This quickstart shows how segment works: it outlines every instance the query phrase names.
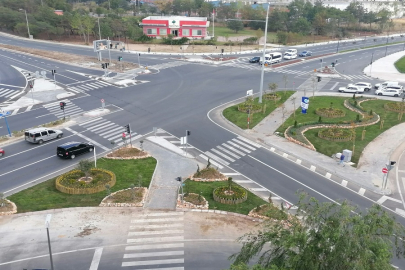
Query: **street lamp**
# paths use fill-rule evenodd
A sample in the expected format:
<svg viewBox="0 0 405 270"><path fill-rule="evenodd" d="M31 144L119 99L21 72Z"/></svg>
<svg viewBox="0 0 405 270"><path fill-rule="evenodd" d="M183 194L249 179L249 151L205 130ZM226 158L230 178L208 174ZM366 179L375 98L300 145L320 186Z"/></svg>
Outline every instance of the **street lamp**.
<svg viewBox="0 0 405 270"><path fill-rule="evenodd" d="M48 243L49 253L50 257L51 269L54 270L54 268L52 254L50 241L49 230L50 223L52 216L52 214L47 214L45 224L47 232Z"/></svg>
<svg viewBox="0 0 405 270"><path fill-rule="evenodd" d="M101 40L101 35L100 26L99 17L97 18L98 20L98 24L99 36L99 40Z"/></svg>
<svg viewBox="0 0 405 270"><path fill-rule="evenodd" d="M23 10L25 13L27 28L28 32L28 38L30 38L31 34L30 36L30 32L28 20L26 10L24 9L19 9L19 11L22 11Z"/></svg>
<svg viewBox="0 0 405 270"><path fill-rule="evenodd" d="M262 103L263 88L264 72L264 64L266 47L267 39L267 35L268 21L269 13L270 3L268 3L267 10L266 18L265 23L265 32L263 49L263 53L262 58L263 62L261 68L261 73L260 88L259 103ZM243 20L244 21L250 21L263 22L263 20ZM229 20L235 20L237 19L226 19ZM242 21L242 20L236 20L238 21Z"/></svg>

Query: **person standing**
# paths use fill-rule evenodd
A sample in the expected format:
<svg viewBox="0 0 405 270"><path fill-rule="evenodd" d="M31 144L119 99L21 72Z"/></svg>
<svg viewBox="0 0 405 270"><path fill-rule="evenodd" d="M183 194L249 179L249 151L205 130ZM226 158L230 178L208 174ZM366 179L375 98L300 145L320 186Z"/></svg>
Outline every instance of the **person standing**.
<svg viewBox="0 0 405 270"><path fill-rule="evenodd" d="M342 153L340 157L340 161L338 165L342 164L344 168L345 164L342 162L344 162L344 158L345 158L344 154Z"/></svg>

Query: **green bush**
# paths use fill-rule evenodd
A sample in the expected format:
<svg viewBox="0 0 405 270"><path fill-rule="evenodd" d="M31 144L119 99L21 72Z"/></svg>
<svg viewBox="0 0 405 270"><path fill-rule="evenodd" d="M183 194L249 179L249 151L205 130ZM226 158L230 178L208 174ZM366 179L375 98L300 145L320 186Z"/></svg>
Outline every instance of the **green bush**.
<svg viewBox="0 0 405 270"><path fill-rule="evenodd" d="M166 38L164 38L162 39L162 43L168 45L182 45L189 41L189 39L185 37L183 37L179 39L172 39L174 38L170 36Z"/></svg>
<svg viewBox="0 0 405 270"><path fill-rule="evenodd" d="M152 38L154 37L150 37L144 34L143 34L136 40L139 41L143 43L148 42L154 39Z"/></svg>

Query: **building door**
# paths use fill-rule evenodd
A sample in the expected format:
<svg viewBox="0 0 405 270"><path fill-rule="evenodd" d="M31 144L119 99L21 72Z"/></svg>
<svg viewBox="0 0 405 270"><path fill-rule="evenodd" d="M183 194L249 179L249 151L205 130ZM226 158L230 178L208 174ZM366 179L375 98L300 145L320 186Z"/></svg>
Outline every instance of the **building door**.
<svg viewBox="0 0 405 270"><path fill-rule="evenodd" d="M171 34L175 36L176 37L178 37L178 30L171 30Z"/></svg>

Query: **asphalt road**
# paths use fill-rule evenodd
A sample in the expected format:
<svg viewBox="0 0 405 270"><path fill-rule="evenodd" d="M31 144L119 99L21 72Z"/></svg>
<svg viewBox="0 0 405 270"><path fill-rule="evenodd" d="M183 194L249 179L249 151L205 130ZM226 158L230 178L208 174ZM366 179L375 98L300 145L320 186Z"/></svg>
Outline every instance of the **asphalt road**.
<svg viewBox="0 0 405 270"><path fill-rule="evenodd" d="M117 111L102 117L100 124L101 129L91 129L83 125L74 125L64 130L65 136L61 139L45 143L41 146L33 145L23 141L4 147L8 156L1 158L0 179L0 191L18 190L20 186L35 180L45 180L56 172L62 172L74 166L78 160L62 160L56 157L55 151L58 144L70 140L91 140L102 146L100 150L111 147L109 138L102 134L108 131L119 137L125 124L130 123L134 133L143 135L151 132L153 127L161 128L178 137L182 137L187 129L191 131L190 143L203 152L234 139L235 135L214 125L207 117L208 111L214 107L245 95L247 90L253 89L257 92L260 75L259 68L247 68L255 65L238 64L237 60L231 65L212 66L189 63L172 68L161 69L158 74L141 76L137 79L150 81L143 84L121 88L109 86L87 91L71 99L66 110L77 107L76 115L99 107L101 97L109 104L113 104ZM297 165L293 165L264 149L259 149L230 164L230 167L238 171L289 201L293 202L297 199L294 194L297 190L304 190L321 201L338 201L346 198L363 209L370 207L373 201L328 181L318 175ZM11 55L0 52L0 59L6 59L8 64L0 67L0 73L13 64L30 71L58 68L57 81L68 88L71 83L87 85L94 82L86 77L70 71L99 75L101 72L41 59L30 59L33 61L22 61L18 53ZM287 74L291 77L288 81L287 87L297 87L306 81L313 70L320 67L319 59L311 61L305 61L280 69L276 69L266 72L264 86L273 81L283 86L283 75ZM42 106L7 117L12 130L24 129L60 118L60 112L52 111ZM365 51L355 51L339 55L337 70L346 74L361 75L362 68L369 63L370 59L367 55L372 49ZM50 50L60 50L83 55L93 55L90 49L35 42L24 40L6 39L4 42L21 46L30 46ZM323 45L311 47L312 52L325 54L333 50L332 46ZM150 59L151 63L159 64L174 61L169 59ZM324 57L325 63L336 60L336 55ZM403 45L394 45L391 50L401 50ZM0 134L7 134L4 125L0 130ZM398 216L400 223L405 224L404 217ZM328 82L322 90L326 90L332 84ZM103 128L103 122L112 124L108 127ZM293 71L306 73L294 75ZM346 43L345 48L353 46ZM79 158L88 158L87 154ZM400 260L400 266L405 264Z"/></svg>

